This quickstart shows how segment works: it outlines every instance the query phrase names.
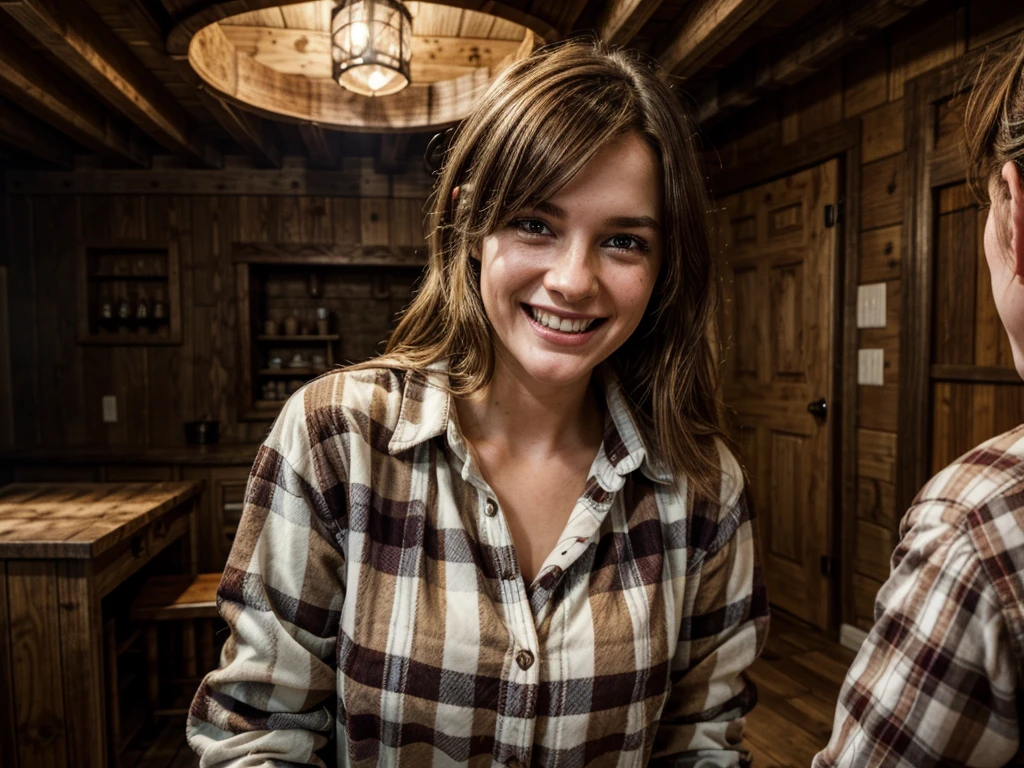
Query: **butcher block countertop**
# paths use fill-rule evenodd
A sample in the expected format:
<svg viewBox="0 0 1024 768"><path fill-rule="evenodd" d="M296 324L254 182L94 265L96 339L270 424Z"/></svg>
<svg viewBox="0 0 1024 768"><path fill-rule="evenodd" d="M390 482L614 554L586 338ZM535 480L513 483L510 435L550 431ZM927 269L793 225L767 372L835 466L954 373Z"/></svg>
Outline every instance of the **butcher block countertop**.
<svg viewBox="0 0 1024 768"><path fill-rule="evenodd" d="M187 481L147 483L15 483L0 488L0 559L86 559L96 557L138 532L173 509L200 493L202 483Z"/></svg>

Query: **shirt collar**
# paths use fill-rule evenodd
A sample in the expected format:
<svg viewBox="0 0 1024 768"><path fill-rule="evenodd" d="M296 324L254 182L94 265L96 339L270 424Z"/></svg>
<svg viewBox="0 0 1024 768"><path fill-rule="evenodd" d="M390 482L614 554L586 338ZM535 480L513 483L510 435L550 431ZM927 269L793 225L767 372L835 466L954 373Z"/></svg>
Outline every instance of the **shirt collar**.
<svg viewBox="0 0 1024 768"><path fill-rule="evenodd" d="M447 385L448 361L439 361L421 370L410 370L406 372L398 421L388 445L389 453L394 454L446 433L461 447L462 443L454 418L452 398ZM604 393L607 410L602 448L610 471L615 475L624 476L639 468L647 479L663 484L672 483L672 476L663 462L649 454L635 420L630 411L620 381L608 364L602 364L598 372Z"/></svg>

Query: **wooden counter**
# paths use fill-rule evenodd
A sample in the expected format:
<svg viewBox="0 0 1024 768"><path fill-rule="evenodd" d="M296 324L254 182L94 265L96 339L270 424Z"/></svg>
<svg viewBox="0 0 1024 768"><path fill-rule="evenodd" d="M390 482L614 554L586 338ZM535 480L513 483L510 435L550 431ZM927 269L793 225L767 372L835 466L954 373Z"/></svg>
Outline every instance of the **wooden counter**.
<svg viewBox="0 0 1024 768"><path fill-rule="evenodd" d="M101 599L176 540L188 535L185 565L191 565L195 536L191 523L201 484L196 482L165 482L161 483L45 484L17 483L0 488L0 742L0 763L7 768L46 766L107 767L106 712Z"/></svg>

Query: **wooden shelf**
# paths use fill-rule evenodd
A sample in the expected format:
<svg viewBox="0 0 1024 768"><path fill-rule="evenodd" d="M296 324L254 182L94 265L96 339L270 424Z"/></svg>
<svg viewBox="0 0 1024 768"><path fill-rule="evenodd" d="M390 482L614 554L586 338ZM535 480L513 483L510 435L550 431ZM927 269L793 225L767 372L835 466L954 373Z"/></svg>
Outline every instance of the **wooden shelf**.
<svg viewBox="0 0 1024 768"><path fill-rule="evenodd" d="M79 248L77 261L78 337L81 344L117 346L142 345L175 345L181 343L182 325L180 309L179 261L176 243L172 241L162 245L146 241L113 240L85 244ZM157 303L163 306L163 317L135 317L135 309L144 302L150 314ZM131 316L123 319L116 317L117 308L121 302L128 302ZM103 318L103 314L112 310L115 317Z"/></svg>
<svg viewBox="0 0 1024 768"><path fill-rule="evenodd" d="M297 343L336 342L340 340L339 334L327 334L323 335L317 334L293 335L264 335L256 336L257 341L271 343L275 342L288 343Z"/></svg>

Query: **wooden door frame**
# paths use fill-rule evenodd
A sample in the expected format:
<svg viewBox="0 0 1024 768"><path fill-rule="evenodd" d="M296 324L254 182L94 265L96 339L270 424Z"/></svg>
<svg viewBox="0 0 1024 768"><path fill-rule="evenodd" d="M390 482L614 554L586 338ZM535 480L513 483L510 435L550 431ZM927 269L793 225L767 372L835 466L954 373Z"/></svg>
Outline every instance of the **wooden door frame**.
<svg viewBox="0 0 1024 768"><path fill-rule="evenodd" d="M898 396L896 510L907 510L918 491L932 475L930 446L932 419L931 385L933 278L935 237L933 188L963 181L964 156L959 146L937 151L934 146L935 128L932 118L934 103L961 92L987 56L994 55L1021 44L1024 35L1018 34L993 43L910 80L905 85L905 144L907 151L904 231L906 244L901 267L901 296L903 320L900 333L900 369Z"/></svg>
<svg viewBox="0 0 1024 768"><path fill-rule="evenodd" d="M838 578L830 578L831 609L828 622L829 630L836 633L841 622L853 614L852 580L857 496L856 460L857 342L856 311L860 210L861 122L859 116L828 127L784 147L775 146L738 166L713 172L710 186L717 198L778 179L833 159L839 159L839 187L843 209L838 221L837 258L833 276L833 294L842 297L842 308L833 307L831 346L836 352L832 373L832 391L828 394L830 414L839 413L839 421L832 424L832 460L830 468L830 525L832 533L829 548L839 568Z"/></svg>

